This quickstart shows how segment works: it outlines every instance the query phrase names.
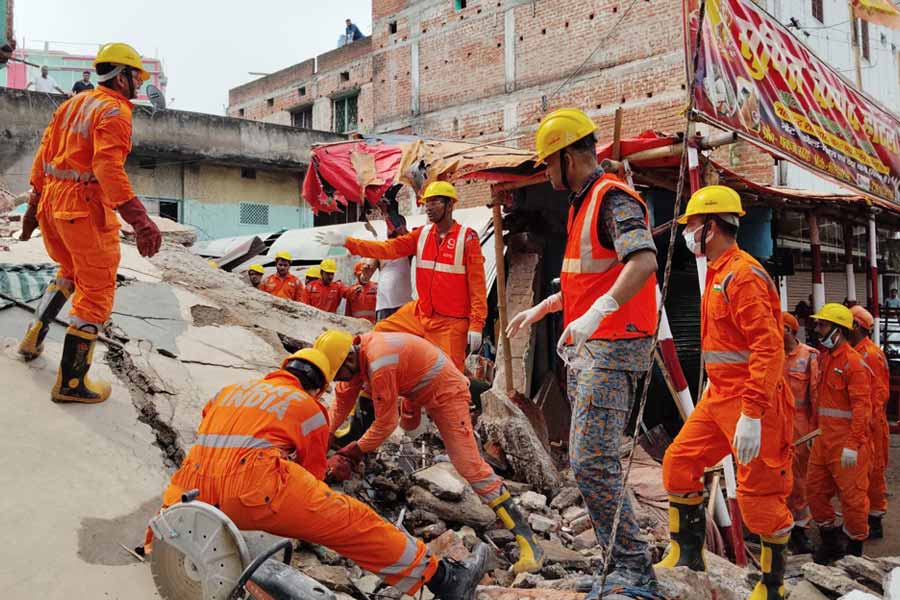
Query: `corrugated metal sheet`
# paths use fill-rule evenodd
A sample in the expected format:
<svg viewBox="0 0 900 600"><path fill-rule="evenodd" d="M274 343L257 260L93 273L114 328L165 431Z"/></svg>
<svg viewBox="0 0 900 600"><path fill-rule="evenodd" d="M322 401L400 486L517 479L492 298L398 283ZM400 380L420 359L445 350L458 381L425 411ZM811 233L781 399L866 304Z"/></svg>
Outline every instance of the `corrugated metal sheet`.
<svg viewBox="0 0 900 600"><path fill-rule="evenodd" d="M787 285L788 291L788 308L791 313L800 301L808 301L808 297L812 294L812 272L798 272L794 275L788 277ZM843 302L847 295L846 272L824 272L823 276L826 302ZM855 276L856 297L858 301L864 304L867 298L866 289L866 274L857 272Z"/></svg>
<svg viewBox="0 0 900 600"><path fill-rule="evenodd" d="M0 264L0 292L23 302L28 302L39 299L43 294L49 282L55 277L58 267L54 264L19 265L7 264ZM0 298L0 309L11 306L12 302Z"/></svg>

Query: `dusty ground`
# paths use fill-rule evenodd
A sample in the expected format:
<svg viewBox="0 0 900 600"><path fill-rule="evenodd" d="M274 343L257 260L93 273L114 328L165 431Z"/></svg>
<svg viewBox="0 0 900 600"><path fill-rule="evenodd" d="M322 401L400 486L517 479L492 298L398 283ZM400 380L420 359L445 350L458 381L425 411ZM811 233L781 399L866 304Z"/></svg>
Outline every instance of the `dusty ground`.
<svg viewBox="0 0 900 600"><path fill-rule="evenodd" d="M884 530L884 539L866 542L864 548L864 553L871 556L900 556L900 518L897 517L900 510L900 435L892 435L887 475L889 512L883 520Z"/></svg>

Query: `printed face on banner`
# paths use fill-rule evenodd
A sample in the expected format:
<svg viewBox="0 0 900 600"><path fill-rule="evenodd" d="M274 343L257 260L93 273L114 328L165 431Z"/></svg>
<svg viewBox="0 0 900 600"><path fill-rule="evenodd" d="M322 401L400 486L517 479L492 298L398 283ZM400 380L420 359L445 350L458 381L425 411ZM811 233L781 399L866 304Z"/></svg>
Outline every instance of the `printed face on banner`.
<svg viewBox="0 0 900 600"><path fill-rule="evenodd" d="M900 204L900 119L874 100L855 89L851 83L818 58L774 18L748 0L707 0L694 84L694 106L701 119L726 129L736 131L752 142L858 192ZM689 56L693 56L698 21L697 0L685 0L685 40Z"/></svg>

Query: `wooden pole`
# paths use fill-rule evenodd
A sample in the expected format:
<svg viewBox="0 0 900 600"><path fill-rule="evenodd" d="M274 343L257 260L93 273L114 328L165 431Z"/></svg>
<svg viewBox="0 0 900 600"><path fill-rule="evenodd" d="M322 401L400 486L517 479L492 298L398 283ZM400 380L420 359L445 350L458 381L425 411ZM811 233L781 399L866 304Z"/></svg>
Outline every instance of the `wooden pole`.
<svg viewBox="0 0 900 600"><path fill-rule="evenodd" d="M508 325L506 292L505 285L505 261L503 235L503 228L501 208L501 200L503 193L494 191L492 205L496 271L496 276L499 318L500 322L500 341L504 356L504 365L506 392L511 393L515 391L513 381L511 347L506 331Z"/></svg>
<svg viewBox="0 0 900 600"><path fill-rule="evenodd" d="M623 119L622 107L618 107L615 112L614 121L613 144L611 152L611 158L616 161L619 161L621 157L621 134Z"/></svg>

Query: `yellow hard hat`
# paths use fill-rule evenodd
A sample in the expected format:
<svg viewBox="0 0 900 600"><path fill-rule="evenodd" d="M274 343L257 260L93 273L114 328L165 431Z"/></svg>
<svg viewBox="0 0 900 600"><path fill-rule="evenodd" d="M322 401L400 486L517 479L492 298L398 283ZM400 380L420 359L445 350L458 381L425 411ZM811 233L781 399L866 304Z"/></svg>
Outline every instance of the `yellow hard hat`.
<svg viewBox="0 0 900 600"><path fill-rule="evenodd" d="M247 269L250 271L256 272L262 274L264 274L264 269L262 265L260 264L253 264Z"/></svg>
<svg viewBox="0 0 900 600"><path fill-rule="evenodd" d="M853 330L853 316L850 309L841 304L835 303L827 303L822 307L818 313L814 314L811 318L830 322L849 329Z"/></svg>
<svg viewBox="0 0 900 600"><path fill-rule="evenodd" d="M429 184L425 189L422 195L418 200L418 204L424 204L427 199L431 197L445 197L449 198L455 203L458 199L458 195L456 190L452 183L445 181L436 181Z"/></svg>
<svg viewBox="0 0 900 600"><path fill-rule="evenodd" d="M325 380L325 387L331 383L335 371L332 367L327 356L322 351L311 348L303 348L286 357L282 362L281 367L283 370L291 360L299 360L308 362L317 368Z"/></svg>
<svg viewBox="0 0 900 600"><path fill-rule="evenodd" d="M146 81L150 78L150 74L146 70L143 65L139 53L131 46L124 43L117 42L104 44L99 50L94 61L94 67L101 63L119 64L128 66L137 70L141 73L142 81Z"/></svg>
<svg viewBox="0 0 900 600"><path fill-rule="evenodd" d="M216 261L210 260L209 259L208 264L213 268L218 268L218 265Z"/></svg>
<svg viewBox="0 0 900 600"><path fill-rule="evenodd" d="M319 267L322 272L329 273L336 273L337 268L336 263L334 259L323 259L320 264Z"/></svg>
<svg viewBox="0 0 900 600"><path fill-rule="evenodd" d="M283 259L288 261L292 261L292 256L289 252L285 251L278 251L275 256L276 260L279 259Z"/></svg>
<svg viewBox="0 0 900 600"><path fill-rule="evenodd" d="M353 343L353 335L344 331L331 329L326 331L318 336L315 341L313 347L322 353L327 357L332 369L329 380L331 380L343 364L351 350Z"/></svg>
<svg viewBox="0 0 900 600"><path fill-rule="evenodd" d="M597 125L582 110L571 108L565 108L556 110L545 116L541 122L535 135L535 144L538 162L542 162L549 156L597 130Z"/></svg>
<svg viewBox="0 0 900 600"><path fill-rule="evenodd" d="M319 266L312 266L307 269L305 273L305 277L310 278L317 278L317 279L321 277L320 268Z"/></svg>
<svg viewBox="0 0 900 600"><path fill-rule="evenodd" d="M739 216L744 216L745 212L742 208L740 196L736 191L729 187L720 185L711 185L701 188L693 193L687 205L685 213L676 220L680 224L686 224L689 217L694 215L715 214L735 214Z"/></svg>

